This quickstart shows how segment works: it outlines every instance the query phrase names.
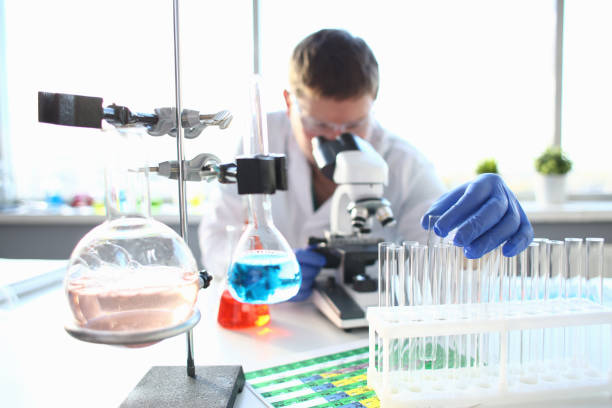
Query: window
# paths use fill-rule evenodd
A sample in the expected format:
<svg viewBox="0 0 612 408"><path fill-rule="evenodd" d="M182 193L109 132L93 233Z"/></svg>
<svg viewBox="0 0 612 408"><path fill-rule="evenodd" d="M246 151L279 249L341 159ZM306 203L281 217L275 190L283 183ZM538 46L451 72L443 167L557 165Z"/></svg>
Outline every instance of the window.
<svg viewBox="0 0 612 408"><path fill-rule="evenodd" d="M34 1L25 2L0 0L0 10L3 5L6 22L6 61L8 89L9 130L14 174L18 197L26 199L39 199L58 191L65 199L84 191L101 200L103 193L104 135L96 130L37 123L37 91L45 91L103 97L105 107L113 103L125 106L136 112L152 113L155 107L175 106L173 50L173 17L172 2L143 0L91 2L78 0ZM247 123L244 107L248 107L248 80L252 70L252 25L251 4L243 1L206 2L191 0L180 2L180 28L183 107L210 114L228 108L234 115L234 121L228 129L207 128L197 139L185 141L185 154L187 159L203 152L212 152L227 160L232 138L241 137ZM153 163L176 159L176 142L173 137L146 138L146 145ZM152 195L176 197L176 182L152 176ZM190 184L187 191L193 194L203 186Z"/></svg>
<svg viewBox="0 0 612 408"><path fill-rule="evenodd" d="M287 63L294 45L308 34L322 28L343 28L364 39L373 50L379 63L381 79L380 92L375 107L377 117L384 127L406 138L430 159L447 185L453 186L472 179L478 162L491 156L497 159L500 171L515 191L530 191L534 170L533 159L553 140L554 124L554 67L555 1L446 0L432 1L419 0L402 2L401 8L396 1L328 1L316 0L298 3L279 0L265 0L262 7L262 71L266 79L274 81L270 105L276 102L280 106L282 88L287 86Z"/></svg>
<svg viewBox="0 0 612 408"><path fill-rule="evenodd" d="M308 34L325 27L344 28L368 41L380 64L381 86L374 114L385 127L410 141L433 162L449 188L472 178L478 161L491 157L497 159L500 171L512 189L527 198L533 188L534 158L554 141L556 0L412 0L403 2L360 0L310 1L260 0L260 58L265 86L265 106L270 110L283 109L282 90L287 87L287 64L294 45ZM104 97L105 106L114 102L139 112L151 112L155 107L174 106L172 2L153 2L144 0L93 2L69 0L23 2L0 0L5 19L5 60L0 62L0 73L6 73L8 86L0 93L10 120L0 136L9 144L15 184L19 198L40 198L57 190L65 197L84 191L101 198L103 158L99 153L104 141L101 132L36 123L36 94L42 90ZM202 152L212 152L230 160L234 141L248 131L248 81L253 65L252 3L238 0L217 2L181 0L182 106L208 114L229 108L235 119L228 130L208 129L196 140L186 140L185 157L190 158ZM565 1L564 76L562 144L574 163L569 182L572 194L612 194L612 176L603 143L611 134L612 54L610 45L612 8L608 0ZM146 140L153 163L175 159L175 140L167 136ZM176 197L176 184L152 176L152 196ZM188 193L197 193L201 187L188 184Z"/></svg>
<svg viewBox="0 0 612 408"><path fill-rule="evenodd" d="M612 135L612 24L612 3L608 0L565 1L564 74L562 145L573 162L573 168L568 178L569 189L579 194L603 194L612 192L612 166L610 162L609 146Z"/></svg>

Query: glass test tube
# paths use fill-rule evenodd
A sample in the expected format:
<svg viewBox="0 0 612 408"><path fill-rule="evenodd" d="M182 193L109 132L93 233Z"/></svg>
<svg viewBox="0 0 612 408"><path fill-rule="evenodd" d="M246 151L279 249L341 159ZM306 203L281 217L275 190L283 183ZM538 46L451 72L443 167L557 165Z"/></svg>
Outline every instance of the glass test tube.
<svg viewBox="0 0 612 408"><path fill-rule="evenodd" d="M423 297L422 283L425 272L426 264L427 246L417 243L416 244L405 247L409 260L410 281L409 286L409 306L415 306L423 305ZM425 346L424 338L410 338L409 353L410 357L409 366L410 377L415 380L414 387L418 387L418 382L421 378L422 371L426 368L425 360L423 357Z"/></svg>
<svg viewBox="0 0 612 408"><path fill-rule="evenodd" d="M450 292L448 286L450 280L448 275L449 269L449 257L450 247L443 243L433 245L433 261L432 267L434 278L433 277L434 287L433 292L435 292L437 297L434 303L440 305L450 303ZM448 367L449 341L449 336L442 336L435 339L434 344L435 363L432 363L432 369L442 370L442 375L438 375L437 378L441 378L445 374ZM433 387L437 389L443 389L445 381L438 381ZM434 316L434 319L443 320L449 319L446 315L439 314Z"/></svg>
<svg viewBox="0 0 612 408"><path fill-rule="evenodd" d="M565 245L564 241L550 240L549 243L550 249L548 273L546 292L550 310L554 312L562 307L565 262L564 261ZM547 363L546 371L542 378L547 381L557 381L559 378L559 372L563 370L564 365L565 333L565 329L561 327L548 329L549 335L545 337L545 360Z"/></svg>
<svg viewBox="0 0 612 408"><path fill-rule="evenodd" d="M501 267L502 259L502 253L501 246L499 246L489 253L488 270L488 292L487 299L490 304L494 304L499 302L499 292L500 282L503 272ZM493 332L488 334L487 341L487 347L485 350L484 360L487 367L487 373L491 376L495 376L499 375L500 345L500 333ZM491 310L493 314L495 309Z"/></svg>
<svg viewBox="0 0 612 408"><path fill-rule="evenodd" d="M484 332L476 335L477 342L477 369L475 373L478 378L477 384L481 387L486 388L490 387L489 379L486 370L489 360L489 345L490 333ZM477 281L478 285L475 289L475 303L489 303L490 271L491 253L487 253L477 260L477 273L478 277Z"/></svg>
<svg viewBox="0 0 612 408"><path fill-rule="evenodd" d="M391 282L390 278L394 260L392 259L393 253L392 248L396 245L391 242L382 242L378 244L378 297L378 307L386 307L391 306ZM376 335L377 350L375 366L378 372L382 372L383 368L383 340Z"/></svg>
<svg viewBox="0 0 612 408"><path fill-rule="evenodd" d="M503 280L500 284L500 301L506 303L515 304L520 301L519 283L518 272L518 261L520 254L512 257L502 257ZM521 343L520 336L520 332L516 331L509 331L507 334L507 354L508 380L509 384L513 382L513 375L517 374L521 371L518 363L520 360L520 349ZM512 316L516 312L514 307L508 307L506 312L507 316Z"/></svg>
<svg viewBox="0 0 612 408"><path fill-rule="evenodd" d="M430 215L428 221L427 257L422 277L421 286L423 305L439 305L439 285L440 277L436 268L436 248L441 244L441 238L436 235L434 231L434 226L440 217L438 216ZM421 350L421 358L425 361L431 362L429 366L433 369L437 354L437 337L424 338L423 348Z"/></svg>
<svg viewBox="0 0 612 408"><path fill-rule="evenodd" d="M585 239L586 259L586 282L587 290L586 297L593 302L599 304L603 304L603 278L604 256L604 239L590 237Z"/></svg>
<svg viewBox="0 0 612 408"><path fill-rule="evenodd" d="M548 288L550 272L550 241L545 238L537 238L533 240L539 244L539 270L535 292L536 296L536 300L542 300L544 303L543 310L547 311L551 310L546 303L548 300ZM545 355L546 351L546 340L552 336L552 329L540 329L534 330L537 334L535 339L534 352L539 363L536 369L540 372L545 372L548 366L547 360Z"/></svg>
<svg viewBox="0 0 612 408"><path fill-rule="evenodd" d="M456 292L457 294L456 299L458 304L467 304L471 303L472 282L472 260L465 257L463 248L454 246L455 250L457 283ZM457 349L455 367L458 369L457 374L456 388L463 390L469 386L469 379L464 369L470 369L473 363L471 350L472 338L471 334L456 335ZM471 317L466 308L462 309L459 318L469 320Z"/></svg>
<svg viewBox="0 0 612 408"><path fill-rule="evenodd" d="M597 305L603 304L604 238L596 238L590 237L585 239L586 263L586 295L587 299ZM606 326L600 325L596 325L587 327L587 334L585 340L585 351L587 351L586 359L587 367L584 373L590 377L597 377L602 376L605 372L604 344L610 344L610 342L605 340L605 334L609 333Z"/></svg>
<svg viewBox="0 0 612 408"><path fill-rule="evenodd" d="M522 303L531 301L537 299L537 280L539 273L539 264L540 260L539 253L539 242L533 242L521 253L520 262L521 284L522 288L521 295L521 299ZM536 340L539 334L535 329L521 330L521 382L529 384L535 384L538 380L536 365L537 360L539 357L537 354L539 349ZM523 308L522 313L530 313L535 312L527 308Z"/></svg>
<svg viewBox="0 0 612 408"><path fill-rule="evenodd" d="M583 248L583 240L580 238L565 238L565 273L564 298L570 310L580 309L584 286L583 261L584 263ZM584 360L584 327L578 327L574 326L565 328L565 357L568 362L567 370L564 375L568 378L574 379L579 376L579 368Z"/></svg>
<svg viewBox="0 0 612 408"><path fill-rule="evenodd" d="M453 304L462 304L462 285L461 248L453 245L449 247L449 266L448 268L450 277L450 302ZM460 335L451 336L451 352L449 352L449 367L452 367L454 372L452 374L454 380L460 378L460 370L463 365L462 360L465 353L463 350L463 340L464 336Z"/></svg>
<svg viewBox="0 0 612 408"><path fill-rule="evenodd" d="M401 245L402 249L400 253L399 263L400 269L400 286L404 293L403 297L406 306L413 305L413 300L416 296L414 292L414 281L412 278L412 264L410 247L420 244L416 241L403 241ZM416 342L415 339L407 338L402 340L400 347L400 370L408 372L408 378L414 377L416 366L416 359L414 355L413 347Z"/></svg>

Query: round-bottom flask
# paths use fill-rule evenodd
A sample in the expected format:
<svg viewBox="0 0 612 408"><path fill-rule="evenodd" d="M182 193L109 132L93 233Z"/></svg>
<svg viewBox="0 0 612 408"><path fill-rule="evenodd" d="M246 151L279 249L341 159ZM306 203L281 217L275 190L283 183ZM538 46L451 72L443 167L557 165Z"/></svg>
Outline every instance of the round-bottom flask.
<svg viewBox="0 0 612 408"><path fill-rule="evenodd" d="M199 275L195 261L184 241L170 228L152 219L142 218L123 218L106 222L95 228L80 241L71 257L65 281L65 288L71 310L78 326L85 329L100 331L130 332L157 330L178 325L188 319L192 315L199 289Z"/></svg>
<svg viewBox="0 0 612 408"><path fill-rule="evenodd" d="M140 162L135 165L134 160L139 152L129 143L139 141L136 131L121 132L119 151L113 159L124 157L127 162L115 162L106 169L106 204L107 220L87 233L78 243L71 255L65 279L65 291L73 318L66 328L70 334L82 340L99 343L132 346L144 346L185 331L199 321L199 312L195 306L200 286L199 273L195 259L185 241L172 229L150 217L147 167Z"/></svg>

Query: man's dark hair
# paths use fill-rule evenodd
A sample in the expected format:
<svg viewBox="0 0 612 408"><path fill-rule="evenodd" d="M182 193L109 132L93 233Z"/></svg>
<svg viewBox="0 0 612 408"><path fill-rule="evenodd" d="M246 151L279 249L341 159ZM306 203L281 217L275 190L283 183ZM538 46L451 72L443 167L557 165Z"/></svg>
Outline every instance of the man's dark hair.
<svg viewBox="0 0 612 408"><path fill-rule="evenodd" d="M376 98L379 85L378 63L370 48L361 38L355 37L346 31L335 29L323 29L308 36L297 45L291 58L289 78L291 87L298 97L303 96L306 87L318 96L341 100L360 97L369 94Z"/></svg>

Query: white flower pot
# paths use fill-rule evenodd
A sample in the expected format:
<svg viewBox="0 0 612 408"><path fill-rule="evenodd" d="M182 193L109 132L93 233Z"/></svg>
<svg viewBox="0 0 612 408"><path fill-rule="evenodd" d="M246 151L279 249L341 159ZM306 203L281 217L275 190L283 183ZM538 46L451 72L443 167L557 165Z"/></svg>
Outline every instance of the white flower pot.
<svg viewBox="0 0 612 408"><path fill-rule="evenodd" d="M547 175L537 174L535 193L536 199L537 202L544 205L555 204L560 204L566 201L566 175Z"/></svg>

